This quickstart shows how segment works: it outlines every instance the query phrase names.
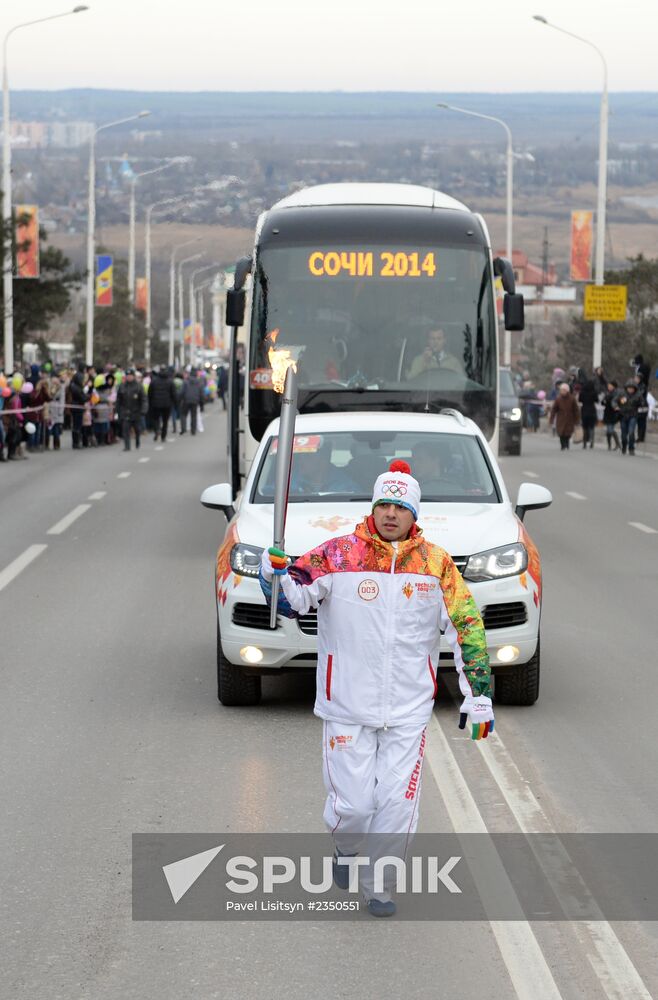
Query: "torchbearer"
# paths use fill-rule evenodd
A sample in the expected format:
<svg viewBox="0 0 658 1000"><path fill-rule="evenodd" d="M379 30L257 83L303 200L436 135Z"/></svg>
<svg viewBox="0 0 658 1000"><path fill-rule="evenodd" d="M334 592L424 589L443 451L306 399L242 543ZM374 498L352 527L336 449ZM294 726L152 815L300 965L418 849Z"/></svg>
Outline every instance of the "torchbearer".
<svg viewBox="0 0 658 1000"><path fill-rule="evenodd" d="M469 718L472 739L486 738L494 725L490 688L490 672L484 627L477 605L447 551L426 541L418 524L421 490L407 462L397 460L374 483L371 513L348 535L329 540L289 564L279 547L262 554L260 581L267 600L282 614L291 617L306 615L312 606L318 608L318 661L315 712L323 721L323 768L327 797L323 818L334 839L334 881L341 888L348 888L350 873L348 857L361 853L370 859L369 865L359 863L360 887L371 915L383 917L396 913L389 885L377 886L372 875L377 858L392 854L404 857L416 830L427 726L436 696L440 632L444 631L453 653L463 700L460 713L461 725ZM281 585L277 602L273 602L273 579Z"/></svg>

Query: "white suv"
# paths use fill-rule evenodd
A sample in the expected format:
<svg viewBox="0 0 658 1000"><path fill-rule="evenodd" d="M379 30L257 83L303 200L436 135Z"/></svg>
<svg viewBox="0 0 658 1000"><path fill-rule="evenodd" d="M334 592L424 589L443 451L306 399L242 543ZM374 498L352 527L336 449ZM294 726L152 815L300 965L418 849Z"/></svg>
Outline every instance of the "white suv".
<svg viewBox="0 0 658 1000"><path fill-rule="evenodd" d="M336 536L348 534L370 509L374 480L395 458L408 461L423 490L419 523L427 539L448 551L461 571L483 615L497 702L530 705L538 698L540 665L541 569L539 555L522 521L526 510L548 506L552 500L549 490L534 483L522 483L513 507L494 456L478 427L455 410L439 414L359 413L301 415L297 418L285 549L294 558ZM316 612L293 620L279 616L276 629L270 630L270 614L258 580L261 551L271 545L278 419L271 424L262 440L241 493L235 500L227 483L207 487L200 499L204 506L223 510L230 523L217 555L216 570L218 698L225 705L255 705L260 699L261 675L316 666ZM443 638L439 654L439 671L454 670L453 654Z"/></svg>

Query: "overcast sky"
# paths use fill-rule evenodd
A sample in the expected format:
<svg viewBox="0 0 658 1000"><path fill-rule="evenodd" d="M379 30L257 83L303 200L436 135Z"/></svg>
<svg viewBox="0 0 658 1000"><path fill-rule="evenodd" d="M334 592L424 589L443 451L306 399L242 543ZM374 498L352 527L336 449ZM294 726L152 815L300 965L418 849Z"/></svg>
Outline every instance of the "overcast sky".
<svg viewBox="0 0 658 1000"><path fill-rule="evenodd" d="M532 20L531 14L542 14L561 27L585 36L601 48L609 65L609 83L611 91L658 90L658 0L625 0L620 4L595 0L394 0L259 0L89 0L89 11L21 30L11 37L7 53L11 89L52 89L80 87L157 90L421 90L445 93L452 91L599 91L602 78L600 59L590 48ZM69 9L66 0L0 0L0 34L21 22Z"/></svg>

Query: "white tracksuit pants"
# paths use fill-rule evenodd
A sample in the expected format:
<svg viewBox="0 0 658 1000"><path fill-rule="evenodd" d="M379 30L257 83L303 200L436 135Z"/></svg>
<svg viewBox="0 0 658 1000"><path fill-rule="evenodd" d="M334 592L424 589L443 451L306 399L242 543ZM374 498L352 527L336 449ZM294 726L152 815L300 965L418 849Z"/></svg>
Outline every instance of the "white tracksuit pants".
<svg viewBox="0 0 658 1000"><path fill-rule="evenodd" d="M371 866L359 868L360 886L367 899L374 895L373 866L378 857L393 855L404 858L417 826L426 734L426 727L400 725L385 729L323 721L323 771L327 796L324 814L325 823L331 832L337 849L343 854L363 853L371 858ZM387 889L396 874L387 868ZM377 891L378 898L390 898L388 892Z"/></svg>

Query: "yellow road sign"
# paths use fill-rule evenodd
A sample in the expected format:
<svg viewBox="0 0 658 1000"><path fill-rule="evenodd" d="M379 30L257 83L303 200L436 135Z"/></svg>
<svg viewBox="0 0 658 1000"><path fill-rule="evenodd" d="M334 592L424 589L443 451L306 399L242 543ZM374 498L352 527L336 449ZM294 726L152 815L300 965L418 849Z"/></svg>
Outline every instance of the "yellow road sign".
<svg viewBox="0 0 658 1000"><path fill-rule="evenodd" d="M599 286L590 284L585 287L583 318L588 321L619 322L625 321L627 308L627 286L621 285L615 285Z"/></svg>

